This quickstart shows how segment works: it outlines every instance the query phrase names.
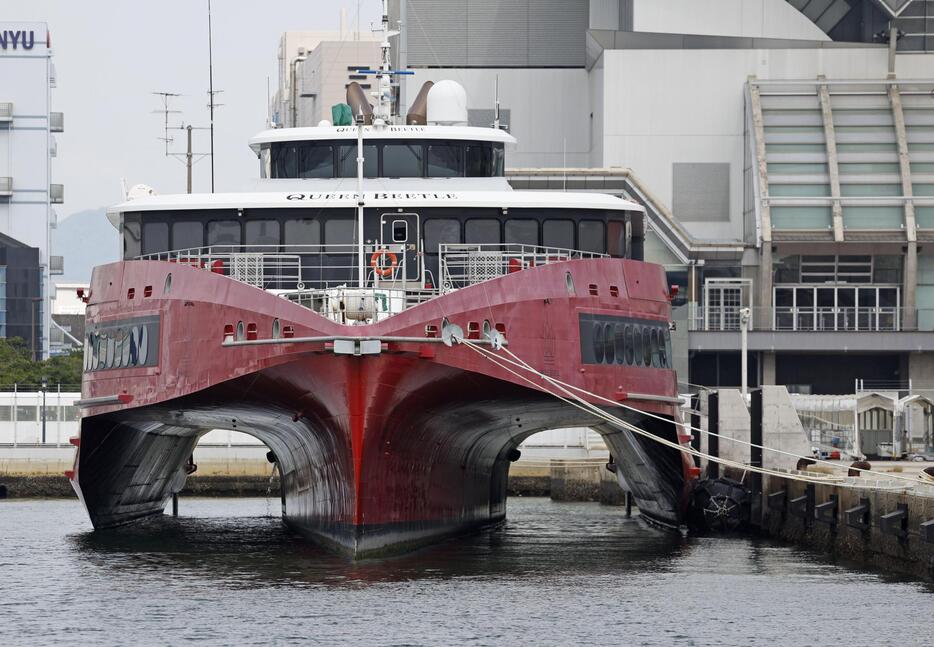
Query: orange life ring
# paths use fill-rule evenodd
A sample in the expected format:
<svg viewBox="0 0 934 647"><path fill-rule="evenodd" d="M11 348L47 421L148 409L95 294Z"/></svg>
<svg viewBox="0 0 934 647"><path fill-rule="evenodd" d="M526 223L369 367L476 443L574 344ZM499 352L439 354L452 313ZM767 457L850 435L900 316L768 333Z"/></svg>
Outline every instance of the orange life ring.
<svg viewBox="0 0 934 647"><path fill-rule="evenodd" d="M377 275L381 277L388 277L392 275L394 270L398 265L398 260L396 254L387 250L376 250L371 256L370 263ZM383 257L387 258L389 262L387 266L380 265L380 261Z"/></svg>

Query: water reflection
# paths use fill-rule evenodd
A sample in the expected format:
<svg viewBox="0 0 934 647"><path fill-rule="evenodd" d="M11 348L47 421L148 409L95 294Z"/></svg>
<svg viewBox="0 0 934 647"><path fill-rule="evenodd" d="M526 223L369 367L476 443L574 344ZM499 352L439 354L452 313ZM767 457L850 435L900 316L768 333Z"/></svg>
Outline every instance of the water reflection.
<svg viewBox="0 0 934 647"><path fill-rule="evenodd" d="M232 582L247 580L269 584L342 585L460 577L506 578L572 575L621 576L628 572L665 571L690 547L679 536L649 528L635 518L627 519L618 509L582 504L565 504L558 506L546 500L524 500L511 505L510 517L505 523L390 559L353 561L312 543L286 529L276 517L173 518L166 516L119 529L78 533L68 538L83 563L92 568L125 572L168 571L183 579L213 577ZM562 515L562 523L554 524L555 514Z"/></svg>

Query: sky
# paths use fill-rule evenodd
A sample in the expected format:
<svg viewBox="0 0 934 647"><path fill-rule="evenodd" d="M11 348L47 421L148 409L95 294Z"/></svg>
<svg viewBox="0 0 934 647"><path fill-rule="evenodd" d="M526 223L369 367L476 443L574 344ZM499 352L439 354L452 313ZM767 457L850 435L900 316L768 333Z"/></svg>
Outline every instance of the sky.
<svg viewBox="0 0 934 647"><path fill-rule="evenodd" d="M170 106L183 112L169 118L202 127L208 125L208 89L207 0L3 0L2 20L48 22L58 83L52 94L52 111L64 112L65 132L57 134L58 158L53 161L53 182L65 184L65 203L57 207L60 219L80 211L107 206L122 201L121 178L130 186L140 183L152 186L159 193L185 192L184 161L165 157L163 118L160 99L151 93L161 91L182 93ZM359 4L361 31L379 22L381 0L212 0L214 87L221 107L215 109L215 181L217 191L242 190L246 182L258 176L258 161L247 145L247 139L265 127L267 111L267 76L272 94L277 88L277 50L280 34L290 30L338 30L341 6L345 8L349 26L354 26ZM210 162L206 157L194 166L194 192L210 190ZM194 131L195 152L209 150L207 131ZM184 131L174 131L174 150L184 152Z"/></svg>

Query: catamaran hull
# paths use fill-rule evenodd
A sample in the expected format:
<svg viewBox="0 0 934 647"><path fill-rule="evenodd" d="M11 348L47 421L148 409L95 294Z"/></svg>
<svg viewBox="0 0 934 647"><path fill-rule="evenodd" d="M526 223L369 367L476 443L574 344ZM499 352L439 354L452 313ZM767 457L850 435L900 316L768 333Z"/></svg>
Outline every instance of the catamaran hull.
<svg viewBox="0 0 934 647"><path fill-rule="evenodd" d="M582 331L595 317L667 322L663 272L655 266L615 258L565 262L531 269L447 294L372 325L345 326L269 293L204 270L161 262L133 261L104 266L95 270L88 321L90 347L82 393L90 412L83 420L72 482L96 528L116 526L162 512L169 498L184 486L187 462L200 436L214 428L241 430L262 439L274 453L281 473L284 521L304 534L360 558L413 547L504 519L508 470L517 446L532 433L553 428L588 425L601 432L643 514L665 525L681 525L692 466L683 453L614 426L547 393L555 390L532 371L494 363L487 355L465 345L446 347L435 338L445 318L472 334L486 322L505 331L511 353L545 374L635 409L600 405L655 435L678 443L674 425L648 416L677 417L674 371L595 361ZM335 343L314 340L344 336L388 340L360 356L335 353ZM150 337L144 364L141 348L135 348L137 367L116 341L122 330L140 330L144 324ZM223 345L225 331L242 327L246 332L243 345ZM295 335L258 346L248 342L273 337L274 330ZM572 286L599 286L582 296ZM129 289L149 297L127 299Z"/></svg>

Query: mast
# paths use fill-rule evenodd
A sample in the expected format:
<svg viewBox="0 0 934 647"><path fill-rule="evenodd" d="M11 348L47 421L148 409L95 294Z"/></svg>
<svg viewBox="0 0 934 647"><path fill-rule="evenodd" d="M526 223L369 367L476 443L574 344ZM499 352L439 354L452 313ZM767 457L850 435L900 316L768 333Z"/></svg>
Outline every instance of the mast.
<svg viewBox="0 0 934 647"><path fill-rule="evenodd" d="M382 118L386 124L391 123L392 111L392 100L390 48L389 38L391 34L389 30L388 0L383 0L381 26L382 35L381 42L381 64L377 74L378 103L376 116Z"/></svg>
<svg viewBox="0 0 934 647"><path fill-rule="evenodd" d="M365 277L364 273L365 269L364 236L364 212L363 173L364 164L363 149L363 115L356 116L357 134L357 216L358 270L358 287L362 288L365 287Z"/></svg>

